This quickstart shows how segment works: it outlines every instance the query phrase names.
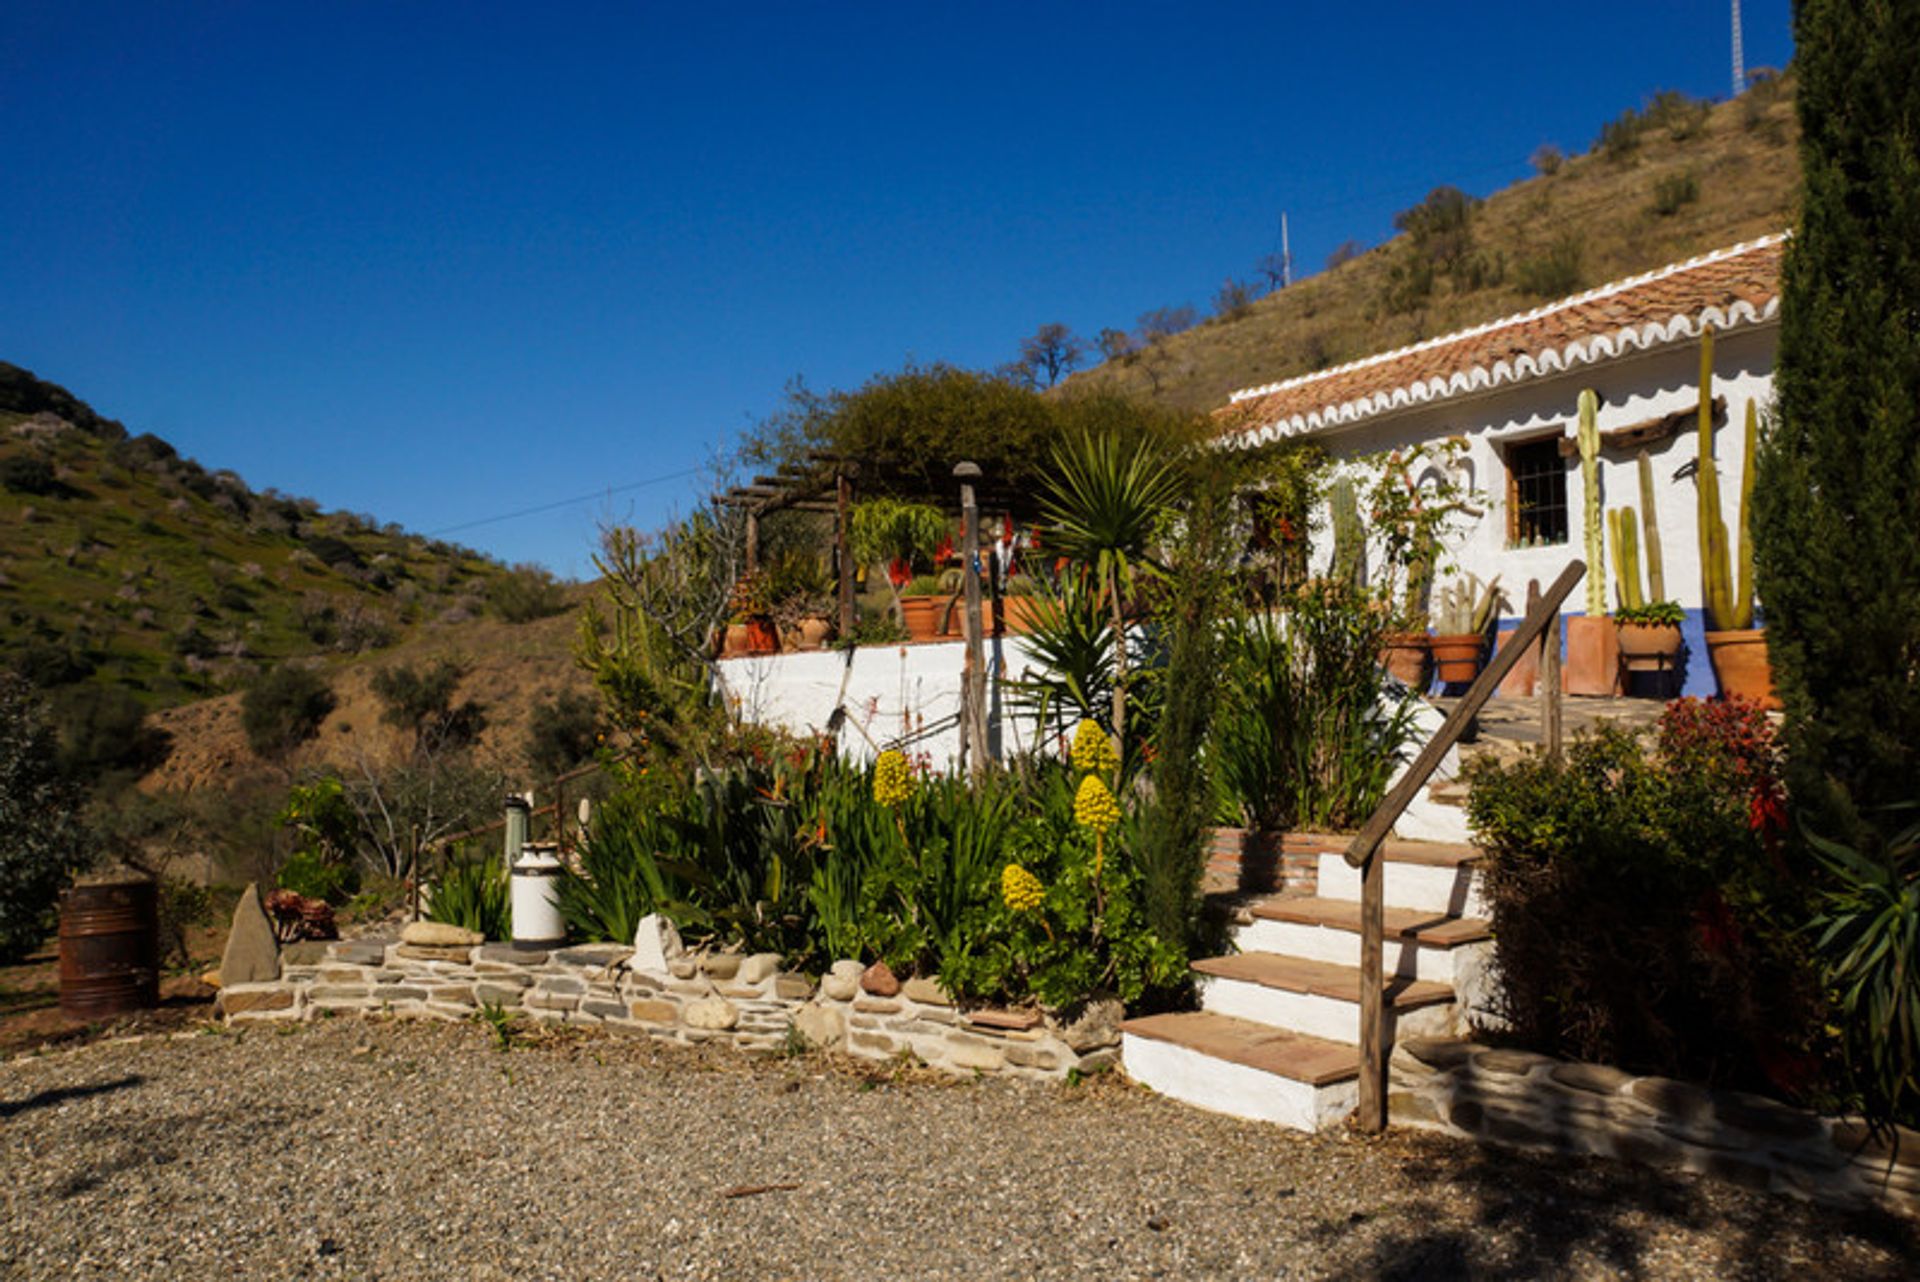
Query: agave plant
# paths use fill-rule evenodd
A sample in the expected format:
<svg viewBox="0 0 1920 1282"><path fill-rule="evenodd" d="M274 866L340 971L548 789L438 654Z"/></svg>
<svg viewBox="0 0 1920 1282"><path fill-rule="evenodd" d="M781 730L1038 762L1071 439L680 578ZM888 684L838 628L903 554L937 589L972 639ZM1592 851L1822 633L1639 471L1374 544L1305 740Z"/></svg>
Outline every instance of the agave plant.
<svg viewBox="0 0 1920 1282"><path fill-rule="evenodd" d="M1114 437L1086 434L1054 448L1052 476L1047 479L1040 504L1050 547L1087 568L1109 613L1112 627L1112 727L1125 752L1127 683L1126 602L1141 575L1159 570L1150 553L1155 534L1177 495L1178 477L1164 449L1144 439L1130 448Z"/></svg>

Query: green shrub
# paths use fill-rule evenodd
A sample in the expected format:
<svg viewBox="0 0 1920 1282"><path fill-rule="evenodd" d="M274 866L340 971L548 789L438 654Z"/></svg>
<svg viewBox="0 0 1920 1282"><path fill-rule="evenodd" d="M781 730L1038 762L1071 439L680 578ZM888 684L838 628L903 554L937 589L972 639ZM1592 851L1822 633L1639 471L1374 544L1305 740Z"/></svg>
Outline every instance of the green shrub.
<svg viewBox="0 0 1920 1282"><path fill-rule="evenodd" d="M1515 282L1522 291L1540 298L1553 298L1571 294L1579 288L1583 277L1583 255L1579 241L1571 236L1559 238L1545 252L1521 260L1515 267Z"/></svg>
<svg viewBox="0 0 1920 1282"><path fill-rule="evenodd" d="M325 678L311 669L284 664L266 673L243 694L241 709L242 728L254 753L270 760L280 760L299 745L313 738L337 701Z"/></svg>
<svg viewBox="0 0 1920 1282"><path fill-rule="evenodd" d="M1628 108L1618 117L1603 124L1595 149L1608 160L1619 162L1628 159L1638 150L1646 124L1644 117L1632 108Z"/></svg>
<svg viewBox="0 0 1920 1282"><path fill-rule="evenodd" d="M455 925L478 932L490 940L503 940L511 937L510 884L506 870L496 858L450 861L433 887L426 913L428 920Z"/></svg>
<svg viewBox="0 0 1920 1282"><path fill-rule="evenodd" d="M1697 201L1699 193L1697 180L1691 170L1681 173L1665 175L1656 181L1653 192L1653 212L1659 216L1671 216L1686 205Z"/></svg>
<svg viewBox="0 0 1920 1282"><path fill-rule="evenodd" d="M212 926L218 916L212 890L206 886L182 878L163 876L157 882L157 918L162 964L168 966L186 966L192 961L189 933L192 928Z"/></svg>
<svg viewBox="0 0 1920 1282"><path fill-rule="evenodd" d="M14 454L0 461L0 487L13 493L37 496L46 496L58 493L61 487L52 464L38 455Z"/></svg>
<svg viewBox="0 0 1920 1282"><path fill-rule="evenodd" d="M1469 766L1469 817L1487 858L1481 869L1497 941L1503 1012L1518 1039L1538 1050L1684 1078L1805 1095L1818 1085L1815 1053L1820 1026L1817 985L1795 926L1800 887L1777 856L1778 789L1770 733L1756 708L1682 700L1663 719L1657 749L1616 727L1574 741L1561 761L1540 753L1505 767L1485 757Z"/></svg>
<svg viewBox="0 0 1920 1282"><path fill-rule="evenodd" d="M382 705L382 721L413 735L415 756L432 756L443 750L459 751L472 746L487 723L483 708L477 701L455 702L457 687L466 674L465 666L445 657L423 667L400 664L378 670L372 675L371 688Z"/></svg>
<svg viewBox="0 0 1920 1282"><path fill-rule="evenodd" d="M530 622L564 612L568 607L567 590L548 570L536 564L522 563L492 577L487 586L487 601L492 610L504 621L515 624Z"/></svg>
<svg viewBox="0 0 1920 1282"><path fill-rule="evenodd" d="M359 891L360 881L357 867L350 863L329 859L315 851L302 849L289 857L279 870L276 880L278 886L307 898L323 900L334 905L344 905Z"/></svg>
<svg viewBox="0 0 1920 1282"><path fill-rule="evenodd" d="M72 777L85 782L95 782L116 774L142 774L165 759L170 749L170 737L147 721L147 710L133 694L118 686L82 685L59 689L49 699L58 734L60 767Z"/></svg>
<svg viewBox="0 0 1920 1282"><path fill-rule="evenodd" d="M552 779L569 772L592 760L602 738L603 726L597 701L591 696L575 691L564 691L553 698L535 705L530 716L523 752L528 765L538 779Z"/></svg>
<svg viewBox="0 0 1920 1282"><path fill-rule="evenodd" d="M0 672L0 830L9 834L0 849L0 963L15 962L38 947L52 929L57 895L92 855L92 839L80 820L81 795L56 764L55 740L42 706L26 683L10 673Z"/></svg>

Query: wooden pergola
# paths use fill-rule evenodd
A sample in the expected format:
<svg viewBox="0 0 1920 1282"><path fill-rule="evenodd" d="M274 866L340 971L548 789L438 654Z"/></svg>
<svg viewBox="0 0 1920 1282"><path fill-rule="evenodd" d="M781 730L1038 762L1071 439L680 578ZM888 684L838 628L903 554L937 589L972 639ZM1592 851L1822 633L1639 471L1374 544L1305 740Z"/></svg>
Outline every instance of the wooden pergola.
<svg viewBox="0 0 1920 1282"><path fill-rule="evenodd" d="M840 629L844 636L854 629L854 566L850 548L850 515L857 491L928 504L965 519L962 488L955 480L955 468L965 460L874 458L853 459L817 451L800 463L781 463L774 473L759 475L716 496L716 503L745 510L745 564L749 573L759 567L759 522L762 517L780 511L831 513L834 517L834 556ZM983 473L972 478L971 491L978 510L1005 515L1017 522L1032 523L1039 515L1038 497Z"/></svg>

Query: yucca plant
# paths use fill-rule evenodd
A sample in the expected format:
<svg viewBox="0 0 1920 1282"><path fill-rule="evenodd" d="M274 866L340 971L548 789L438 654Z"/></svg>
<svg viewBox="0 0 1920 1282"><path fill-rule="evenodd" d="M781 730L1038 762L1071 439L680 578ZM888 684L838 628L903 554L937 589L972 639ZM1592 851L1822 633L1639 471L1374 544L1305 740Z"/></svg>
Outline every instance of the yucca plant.
<svg viewBox="0 0 1920 1282"><path fill-rule="evenodd" d="M1911 1122L1920 1106L1920 822L1914 823L1874 850L1858 850L1809 832L1807 837L1831 879L1811 927L1825 974L1845 1018L1848 1060L1871 1115L1882 1121L1900 1117Z"/></svg>
<svg viewBox="0 0 1920 1282"><path fill-rule="evenodd" d="M1126 603L1141 575L1159 570L1150 553L1155 535L1178 494L1178 476L1164 448L1145 439L1129 447L1114 436L1085 434L1056 446L1040 503L1049 547L1087 568L1108 611L1112 628L1112 728L1125 753L1128 664L1126 633Z"/></svg>
<svg viewBox="0 0 1920 1282"><path fill-rule="evenodd" d="M433 890L426 913L429 920L458 926L475 931L492 940L507 939L511 933L510 894L509 882L503 865L490 857L472 860L457 860L449 863Z"/></svg>
<svg viewBox="0 0 1920 1282"><path fill-rule="evenodd" d="M1112 657L1115 630L1087 573L1067 572L1053 589L1033 595L1025 646L1040 667L1007 682L1015 706L1034 715L1037 734L1043 735L1050 719L1093 720L1111 727L1114 692Z"/></svg>

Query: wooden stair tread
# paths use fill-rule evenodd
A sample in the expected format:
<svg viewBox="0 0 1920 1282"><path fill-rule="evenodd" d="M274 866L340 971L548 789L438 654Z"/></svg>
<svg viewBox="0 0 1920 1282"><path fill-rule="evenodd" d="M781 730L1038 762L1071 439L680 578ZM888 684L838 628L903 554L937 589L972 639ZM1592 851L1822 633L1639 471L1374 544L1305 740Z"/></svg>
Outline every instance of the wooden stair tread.
<svg viewBox="0 0 1920 1282"><path fill-rule="evenodd" d="M1202 974L1358 1004L1361 992L1359 968L1261 952L1251 952L1193 961L1192 969ZM1388 1001L1393 1009L1405 1010L1454 1000L1454 992L1448 984L1388 976L1383 986Z"/></svg>
<svg viewBox="0 0 1920 1282"><path fill-rule="evenodd" d="M1389 838L1380 843L1379 852L1389 862L1444 867L1470 864L1483 857L1483 852L1471 844L1434 842ZM1301 853L1314 852L1344 854L1354 840L1351 835L1312 833L1286 834L1288 845Z"/></svg>
<svg viewBox="0 0 1920 1282"><path fill-rule="evenodd" d="M1161 1014L1126 1020L1120 1026L1121 1032L1176 1045L1208 1056L1318 1087L1358 1077L1359 1051L1353 1046L1215 1013L1202 1011Z"/></svg>
<svg viewBox="0 0 1920 1282"><path fill-rule="evenodd" d="M1383 914L1385 935L1388 940L1408 940L1437 948L1450 948L1491 938L1490 922L1413 909L1387 907ZM1362 929L1359 902L1311 897L1273 897L1260 901L1249 908L1253 918L1318 926L1357 933Z"/></svg>

